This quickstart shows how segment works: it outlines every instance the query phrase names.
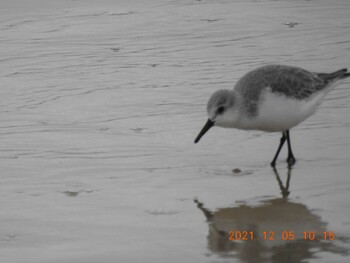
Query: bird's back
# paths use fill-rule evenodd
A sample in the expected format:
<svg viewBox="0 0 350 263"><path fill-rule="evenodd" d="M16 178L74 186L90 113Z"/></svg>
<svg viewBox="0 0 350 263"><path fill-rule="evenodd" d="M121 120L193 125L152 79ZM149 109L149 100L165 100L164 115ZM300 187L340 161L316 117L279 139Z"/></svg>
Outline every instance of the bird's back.
<svg viewBox="0 0 350 263"><path fill-rule="evenodd" d="M249 72L240 79L235 86L234 90L238 92L242 97L244 101L246 111L253 115L257 114L257 110L260 98L263 91L268 88L273 93L293 99L301 100L306 99L321 90L325 89L329 83L342 76L345 76L346 69L340 70L336 72L328 74L326 73L313 73L303 69L296 67L280 65L268 65L256 69Z"/></svg>

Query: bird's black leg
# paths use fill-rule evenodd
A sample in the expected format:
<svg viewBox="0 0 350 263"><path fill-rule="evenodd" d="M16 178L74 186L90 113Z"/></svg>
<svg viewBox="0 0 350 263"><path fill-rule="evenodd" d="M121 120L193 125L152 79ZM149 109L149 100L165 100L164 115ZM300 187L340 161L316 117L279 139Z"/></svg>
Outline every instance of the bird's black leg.
<svg viewBox="0 0 350 263"><path fill-rule="evenodd" d="M288 154L287 161L290 166L293 166L294 165L296 161L293 154L291 147L291 144L289 131L288 129L286 132L287 143L288 145Z"/></svg>
<svg viewBox="0 0 350 263"><path fill-rule="evenodd" d="M279 145L276 153L271 163L269 164L273 167L275 167L275 164L279 154L283 146L285 141L286 141L287 136L285 135L288 133L282 132L282 136L280 140L280 144Z"/></svg>

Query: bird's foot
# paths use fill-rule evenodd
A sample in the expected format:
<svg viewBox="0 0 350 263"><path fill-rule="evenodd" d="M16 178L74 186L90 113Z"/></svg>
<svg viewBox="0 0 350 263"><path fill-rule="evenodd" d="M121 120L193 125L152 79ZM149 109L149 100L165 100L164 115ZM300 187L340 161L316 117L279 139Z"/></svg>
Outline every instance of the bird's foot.
<svg viewBox="0 0 350 263"><path fill-rule="evenodd" d="M287 162L290 168L291 167L296 163L296 160L293 155L289 156L288 155Z"/></svg>

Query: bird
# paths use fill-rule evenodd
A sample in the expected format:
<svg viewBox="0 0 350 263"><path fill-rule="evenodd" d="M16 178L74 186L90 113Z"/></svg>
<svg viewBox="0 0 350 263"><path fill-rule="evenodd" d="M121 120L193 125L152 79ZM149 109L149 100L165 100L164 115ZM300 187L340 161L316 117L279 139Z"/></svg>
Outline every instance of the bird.
<svg viewBox="0 0 350 263"><path fill-rule="evenodd" d="M274 168L279 154L285 142L287 141L288 149L287 163L291 167L297 162L292 151L291 142L290 129L298 125L316 112L318 107L324 100L326 96L336 85L341 80L350 76L346 68L341 69L332 73L319 73L311 72L300 67L275 64L258 67L250 71L240 78L232 90L224 89L216 90L209 99L207 105L208 120L199 133L194 142L197 144L204 134L213 126L246 130L256 130L268 132L281 132L282 134L277 150L270 164Z"/></svg>

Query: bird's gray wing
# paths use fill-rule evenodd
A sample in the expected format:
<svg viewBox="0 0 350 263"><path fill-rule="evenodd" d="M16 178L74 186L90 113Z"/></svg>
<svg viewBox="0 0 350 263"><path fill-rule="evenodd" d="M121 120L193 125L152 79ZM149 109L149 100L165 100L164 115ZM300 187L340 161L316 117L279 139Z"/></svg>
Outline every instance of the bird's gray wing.
<svg viewBox="0 0 350 263"><path fill-rule="evenodd" d="M257 113L257 109L262 91L268 88L274 93L275 93L296 99L304 99L310 96L317 91L326 87L328 82L323 78L316 74L297 67L293 67L280 65L271 65L267 66L261 67L249 72L240 79L236 84L235 89L242 96L245 103L245 107L251 115L255 115Z"/></svg>

